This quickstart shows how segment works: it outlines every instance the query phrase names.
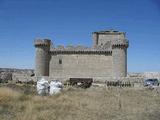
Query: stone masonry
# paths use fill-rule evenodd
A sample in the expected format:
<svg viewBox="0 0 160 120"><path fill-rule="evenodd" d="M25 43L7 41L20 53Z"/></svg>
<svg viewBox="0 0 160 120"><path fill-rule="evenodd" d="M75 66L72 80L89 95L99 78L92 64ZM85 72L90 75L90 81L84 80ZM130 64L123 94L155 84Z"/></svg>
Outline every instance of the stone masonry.
<svg viewBox="0 0 160 120"><path fill-rule="evenodd" d="M76 46L69 46L65 47L63 46L59 46L55 47L54 45L52 46L51 40L47 39L37 39L34 44L36 49L36 64L35 71L36 77L47 76L48 76L53 79L66 80L70 78L89 78L98 79L115 78L126 77L127 73L127 49L129 45L128 41L125 36L125 34L126 33L112 30L106 30L108 31L104 31L94 32L92 33L93 39L93 43L92 47Z"/></svg>

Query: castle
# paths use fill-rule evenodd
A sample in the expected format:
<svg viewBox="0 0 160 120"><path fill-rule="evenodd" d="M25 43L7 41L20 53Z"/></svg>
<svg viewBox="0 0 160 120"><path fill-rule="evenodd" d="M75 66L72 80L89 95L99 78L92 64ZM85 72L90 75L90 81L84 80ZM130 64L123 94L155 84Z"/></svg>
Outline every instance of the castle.
<svg viewBox="0 0 160 120"><path fill-rule="evenodd" d="M36 62L35 73L37 77L44 76L49 76L50 78L62 80L66 80L72 78L83 78L102 79L113 78L126 77L127 73L127 49L129 45L128 40L127 40L124 32L121 32L113 30L106 30L108 31L103 31L93 32L92 35L93 39L93 43L92 47L76 46L66 46L68 47L60 46L54 47L49 39L36 39L34 45L36 49Z"/></svg>

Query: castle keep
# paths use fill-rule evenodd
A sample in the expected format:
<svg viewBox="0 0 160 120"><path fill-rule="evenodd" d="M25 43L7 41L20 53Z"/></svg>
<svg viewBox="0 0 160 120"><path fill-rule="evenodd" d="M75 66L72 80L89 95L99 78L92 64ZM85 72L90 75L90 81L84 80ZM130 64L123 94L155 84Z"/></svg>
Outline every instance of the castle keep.
<svg viewBox="0 0 160 120"><path fill-rule="evenodd" d="M35 73L37 77L44 76L49 76L50 78L62 80L66 80L72 78L85 78L102 79L113 78L126 77L127 73L127 55L128 41L125 36L124 32L115 31L113 30L110 30L106 31L92 32L93 42L92 47L76 46L66 46L68 47L60 46L55 47L51 45L51 40L45 39L41 39L35 40L34 44L36 49L36 64Z"/></svg>

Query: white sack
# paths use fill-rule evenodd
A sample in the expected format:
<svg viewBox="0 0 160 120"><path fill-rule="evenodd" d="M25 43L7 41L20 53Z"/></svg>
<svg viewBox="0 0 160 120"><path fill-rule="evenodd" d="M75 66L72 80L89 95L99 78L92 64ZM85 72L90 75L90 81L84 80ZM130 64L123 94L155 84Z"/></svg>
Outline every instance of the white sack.
<svg viewBox="0 0 160 120"><path fill-rule="evenodd" d="M43 95L43 96L48 94L49 92L49 85L48 81L43 78L37 81L37 91L39 95Z"/></svg>
<svg viewBox="0 0 160 120"><path fill-rule="evenodd" d="M57 81L51 81L49 87L50 85L50 89L49 94L51 95L56 94L61 92L63 86L62 83L56 80Z"/></svg>

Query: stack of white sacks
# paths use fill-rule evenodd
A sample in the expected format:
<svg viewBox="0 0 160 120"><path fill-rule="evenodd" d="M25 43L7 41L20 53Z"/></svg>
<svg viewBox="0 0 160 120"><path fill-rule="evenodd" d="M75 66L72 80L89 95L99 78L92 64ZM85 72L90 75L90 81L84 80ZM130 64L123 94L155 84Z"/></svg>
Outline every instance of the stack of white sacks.
<svg viewBox="0 0 160 120"><path fill-rule="evenodd" d="M44 96L49 94L52 95L59 93L60 93L63 87L62 83L60 81L56 80L54 82L54 80L50 82L50 85L48 81L43 78L37 81L37 90L38 94Z"/></svg>

